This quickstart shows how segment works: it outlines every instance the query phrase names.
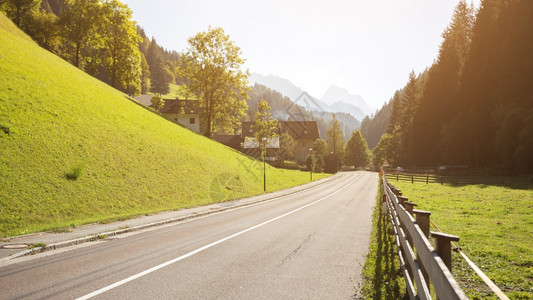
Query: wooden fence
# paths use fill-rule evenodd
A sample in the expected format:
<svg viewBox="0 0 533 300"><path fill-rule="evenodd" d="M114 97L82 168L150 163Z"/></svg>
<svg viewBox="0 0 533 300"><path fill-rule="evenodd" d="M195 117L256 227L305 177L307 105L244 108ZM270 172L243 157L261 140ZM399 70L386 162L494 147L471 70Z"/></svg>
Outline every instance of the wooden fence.
<svg viewBox="0 0 533 300"><path fill-rule="evenodd" d="M387 181L387 176L383 176L384 200L385 212L389 215L393 225L401 268L406 282L407 293L411 299L431 299L430 287L432 286L438 299L468 299L451 274L451 241L458 241L460 237L436 232L430 232L430 212L413 209L417 205L403 196L400 191ZM435 250L428 239L431 235L435 240Z"/></svg>
<svg viewBox="0 0 533 300"><path fill-rule="evenodd" d="M412 183L416 182L420 182L428 184L430 183L451 184L492 184L501 185L505 184L504 178L498 177L487 177L473 176L451 175L443 175L431 174L431 175L403 173L387 173L386 176L388 180L393 181L409 181Z"/></svg>

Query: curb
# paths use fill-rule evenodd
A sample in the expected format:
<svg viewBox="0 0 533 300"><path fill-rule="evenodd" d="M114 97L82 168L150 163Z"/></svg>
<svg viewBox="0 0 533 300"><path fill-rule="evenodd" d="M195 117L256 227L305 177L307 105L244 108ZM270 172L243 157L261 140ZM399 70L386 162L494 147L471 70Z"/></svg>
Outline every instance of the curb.
<svg viewBox="0 0 533 300"><path fill-rule="evenodd" d="M308 190L321 185L330 181L337 177L339 173L338 173L326 178L310 183L308 187L275 196L267 197L267 198L240 204L236 204L231 206L218 208L203 212L165 220L146 224L133 227L100 233L85 237L56 243L42 247L37 247L20 252L0 259L0 263L17 258L36 254L51 250L54 250L70 246L78 245L83 243L104 240L108 237L142 230L150 228L169 224L197 218L217 213L253 205L260 203L269 201L289 195ZM17 237L12 237L11 239L19 238L24 236L19 236ZM38 233L30 234L28 235L33 235Z"/></svg>

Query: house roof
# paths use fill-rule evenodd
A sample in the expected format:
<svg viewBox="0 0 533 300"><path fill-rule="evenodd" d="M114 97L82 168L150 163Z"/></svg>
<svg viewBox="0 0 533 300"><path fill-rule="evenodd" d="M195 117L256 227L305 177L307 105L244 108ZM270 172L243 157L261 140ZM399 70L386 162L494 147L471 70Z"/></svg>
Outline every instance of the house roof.
<svg viewBox="0 0 533 300"><path fill-rule="evenodd" d="M282 121L278 123L280 124L281 133L286 132L292 135L293 139L315 139L319 138L318 126L316 121Z"/></svg>
<svg viewBox="0 0 533 300"><path fill-rule="evenodd" d="M213 135L212 138L216 141L232 148L238 150L241 148L241 144L242 140L240 135Z"/></svg>
<svg viewBox="0 0 533 300"><path fill-rule="evenodd" d="M182 107L185 114L199 114L202 110L200 107L200 102L196 100L173 99L164 99L164 105L160 112L166 114L179 114Z"/></svg>
<svg viewBox="0 0 533 300"><path fill-rule="evenodd" d="M143 94L133 98L138 101L144 105L146 106L150 106L152 105L151 102L152 95L144 94Z"/></svg>
<svg viewBox="0 0 533 300"><path fill-rule="evenodd" d="M319 138L318 126L316 121L279 121L278 124L281 133L288 132L295 139L315 139ZM256 122L242 122L242 137L254 137L253 127L251 126Z"/></svg>

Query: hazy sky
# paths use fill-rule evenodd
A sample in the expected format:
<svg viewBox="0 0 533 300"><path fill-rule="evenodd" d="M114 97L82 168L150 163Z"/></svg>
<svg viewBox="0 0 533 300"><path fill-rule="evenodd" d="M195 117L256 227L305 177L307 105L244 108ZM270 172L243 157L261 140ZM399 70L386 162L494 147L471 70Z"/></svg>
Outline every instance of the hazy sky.
<svg viewBox="0 0 533 300"><path fill-rule="evenodd" d="M273 74L286 78L316 97L321 97L331 84L345 88L353 94L359 94L371 105L377 107L390 99L395 91L405 85L410 71L421 72L432 64L438 53L438 48L442 40L441 34L449 23L458 0L333 0L326 1L304 0L278 0L264 1L242 0L194 0L182 1L160 0L123 0L133 11L133 17L142 26L149 37L154 36L159 44L170 50L183 51L187 46L187 39L199 32L207 30L209 25L223 28L242 50L248 70L266 75Z"/></svg>

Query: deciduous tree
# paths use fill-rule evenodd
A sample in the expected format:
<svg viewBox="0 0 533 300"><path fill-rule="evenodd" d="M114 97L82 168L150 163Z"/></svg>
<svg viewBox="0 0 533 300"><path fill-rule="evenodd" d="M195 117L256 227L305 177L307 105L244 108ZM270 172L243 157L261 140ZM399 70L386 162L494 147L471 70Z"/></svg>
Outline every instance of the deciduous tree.
<svg viewBox="0 0 533 300"><path fill-rule="evenodd" d="M255 122L253 125L254 136L258 143L260 151L263 159L265 154L267 145L271 139L278 136L277 132L278 126L278 120L274 119L273 118L270 112L270 108L267 102L263 98L258 104L258 110L255 116Z"/></svg>
<svg viewBox="0 0 533 300"><path fill-rule="evenodd" d="M354 130L352 134L346 145L345 161L344 159L345 164L350 165L357 168L360 167L365 167L368 165L370 157L370 152L366 141L361 134L360 130Z"/></svg>
<svg viewBox="0 0 533 300"><path fill-rule="evenodd" d="M6 14L17 26L23 30L28 30L32 23L34 15L39 12L39 9L41 5L41 0L2 0L0 3L0 7Z"/></svg>
<svg viewBox="0 0 533 300"><path fill-rule="evenodd" d="M315 167L314 171L317 172L323 172L325 167L325 163L326 159L329 155L329 149L328 145L325 140L318 138L313 144L313 149L312 154L314 158L315 164L314 168Z"/></svg>
<svg viewBox="0 0 533 300"><path fill-rule="evenodd" d="M103 19L101 31L103 46L103 62L111 85L128 93L134 95L139 94L141 90L141 58L138 46L141 37L137 34L135 23L132 19L132 12L127 6L116 0L107 0L103 5Z"/></svg>
<svg viewBox="0 0 533 300"><path fill-rule="evenodd" d="M158 110L159 110L164 107L165 102L161 95L160 94L156 94L152 96L151 101L152 106Z"/></svg>
<svg viewBox="0 0 533 300"><path fill-rule="evenodd" d="M241 67L244 62L241 51L224 31L222 28L210 28L205 32L201 32L188 40L189 46L181 58L180 76L188 80L187 89L199 99L203 110L203 116L207 125L206 136L211 137L215 128L225 131L232 131L239 127L241 119L245 114L247 107L246 101L249 97L248 76L248 71L242 71Z"/></svg>
<svg viewBox="0 0 533 300"><path fill-rule="evenodd" d="M294 151L296 144L294 139L291 134L287 132L283 132L280 136L280 145L281 159L284 160L292 160L294 157Z"/></svg>
<svg viewBox="0 0 533 300"><path fill-rule="evenodd" d="M83 55L83 50L88 47L97 47L99 40L98 27L102 20L102 13L100 0L67 0L68 8L61 16L60 21L62 35L68 43L72 43L72 48L71 61L76 67L80 67Z"/></svg>

